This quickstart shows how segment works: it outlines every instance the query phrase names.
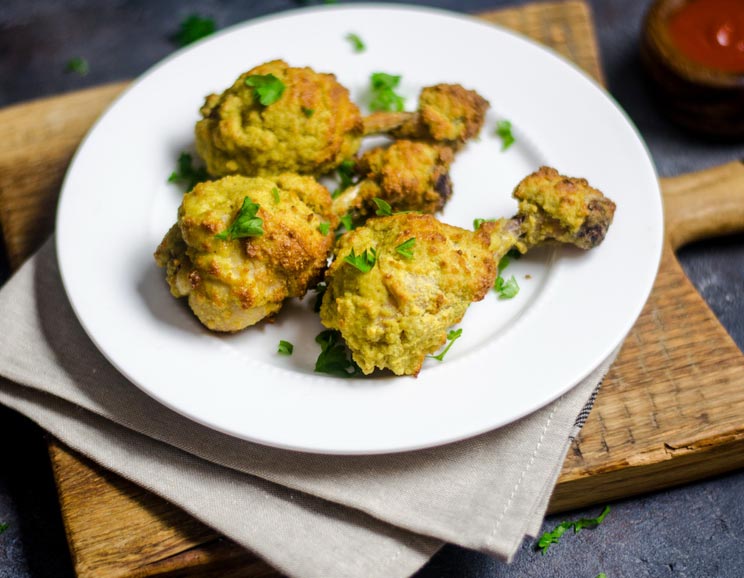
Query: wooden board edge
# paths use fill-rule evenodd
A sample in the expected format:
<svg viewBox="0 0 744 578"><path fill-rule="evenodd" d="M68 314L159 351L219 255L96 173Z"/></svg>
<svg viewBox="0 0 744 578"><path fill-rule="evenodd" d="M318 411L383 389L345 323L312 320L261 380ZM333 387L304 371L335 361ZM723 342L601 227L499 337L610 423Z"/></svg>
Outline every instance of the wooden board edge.
<svg viewBox="0 0 744 578"><path fill-rule="evenodd" d="M628 498L680 486L695 481L727 473L733 470L744 468L744 428L740 433L723 442L719 439L716 445L701 445L693 447L679 448L667 447L660 451L665 452L665 456L655 456L644 463L642 458L637 465L631 465L602 472L592 472L591 476L576 477L561 481L557 484L549 505L548 512L552 514ZM670 470L668 466L668 460L674 460L674 468Z"/></svg>

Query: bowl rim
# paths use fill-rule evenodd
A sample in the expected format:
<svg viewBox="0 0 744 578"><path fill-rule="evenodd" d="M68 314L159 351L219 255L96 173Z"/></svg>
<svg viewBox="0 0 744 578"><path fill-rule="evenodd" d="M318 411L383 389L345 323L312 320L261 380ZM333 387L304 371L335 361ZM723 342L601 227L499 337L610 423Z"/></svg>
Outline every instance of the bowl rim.
<svg viewBox="0 0 744 578"><path fill-rule="evenodd" d="M672 38L667 24L670 18L685 5L695 0L655 0L648 9L644 22L642 36L642 43L648 57L683 79L693 84L724 89L744 89L744 72L727 71L707 66L692 59L682 52Z"/></svg>

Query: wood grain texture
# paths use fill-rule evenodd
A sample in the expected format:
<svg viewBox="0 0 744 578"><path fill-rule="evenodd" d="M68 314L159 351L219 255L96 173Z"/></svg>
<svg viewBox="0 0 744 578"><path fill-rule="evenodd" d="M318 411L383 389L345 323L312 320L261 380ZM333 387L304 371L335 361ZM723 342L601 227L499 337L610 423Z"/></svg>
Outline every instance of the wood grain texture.
<svg viewBox="0 0 744 578"><path fill-rule="evenodd" d="M686 278L672 250L690 240L744 229L744 168L739 162L723 167L663 181L668 238L653 293L606 380L590 418L568 456L551 503L551 512L586 505L688 481L744 465L744 357ZM75 569L80 576L272 576L276 573L264 563L164 501L52 442L50 452ZM62 176L74 149L94 120L126 84L115 84L0 110L0 223L12 266L16 267L49 235ZM602 78L589 9L580 1L528 5L481 15L488 20L510 27L556 49L601 82Z"/></svg>

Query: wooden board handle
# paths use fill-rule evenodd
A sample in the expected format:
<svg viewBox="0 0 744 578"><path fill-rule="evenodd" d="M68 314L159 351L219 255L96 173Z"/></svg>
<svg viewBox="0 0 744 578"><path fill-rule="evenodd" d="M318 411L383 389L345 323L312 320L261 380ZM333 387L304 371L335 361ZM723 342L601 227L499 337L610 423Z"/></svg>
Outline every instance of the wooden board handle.
<svg viewBox="0 0 744 578"><path fill-rule="evenodd" d="M736 161L718 167L670 178L661 179L667 237L675 250L681 246L694 241L706 238L728 234L744 232L744 161Z"/></svg>

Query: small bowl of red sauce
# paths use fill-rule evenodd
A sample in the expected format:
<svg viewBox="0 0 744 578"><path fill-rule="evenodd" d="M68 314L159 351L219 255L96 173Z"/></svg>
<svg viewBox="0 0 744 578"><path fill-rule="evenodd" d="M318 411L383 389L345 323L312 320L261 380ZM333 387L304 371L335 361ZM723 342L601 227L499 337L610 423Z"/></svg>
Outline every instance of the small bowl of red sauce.
<svg viewBox="0 0 744 578"><path fill-rule="evenodd" d="M744 0L656 0L647 12L641 43L641 57L652 82L652 87L664 110L673 121L697 133L734 140L744 139Z"/></svg>

